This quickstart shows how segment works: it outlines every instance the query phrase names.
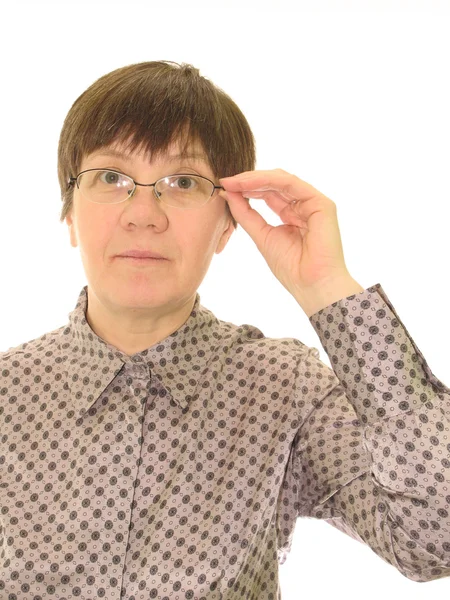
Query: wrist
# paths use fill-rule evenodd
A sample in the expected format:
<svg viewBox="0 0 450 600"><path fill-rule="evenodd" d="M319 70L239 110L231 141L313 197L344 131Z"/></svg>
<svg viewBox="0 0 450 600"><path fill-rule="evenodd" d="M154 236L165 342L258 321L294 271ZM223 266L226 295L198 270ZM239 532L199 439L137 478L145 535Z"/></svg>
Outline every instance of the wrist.
<svg viewBox="0 0 450 600"><path fill-rule="evenodd" d="M297 302L309 318L319 311L344 298L363 292L364 288L355 280L349 275L335 279L331 279L324 282L307 291L301 290L294 295Z"/></svg>

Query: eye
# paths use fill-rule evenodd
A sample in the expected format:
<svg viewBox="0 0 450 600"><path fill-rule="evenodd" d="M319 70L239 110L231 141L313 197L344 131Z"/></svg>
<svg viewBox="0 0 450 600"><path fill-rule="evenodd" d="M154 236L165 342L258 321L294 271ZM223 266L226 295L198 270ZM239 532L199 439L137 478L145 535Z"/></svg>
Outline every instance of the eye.
<svg viewBox="0 0 450 600"><path fill-rule="evenodd" d="M190 190L196 186L198 186L198 179L194 176L182 175L177 176L172 176L170 185L174 188L176 180L181 182L179 186L181 189Z"/></svg>
<svg viewBox="0 0 450 600"><path fill-rule="evenodd" d="M121 183L129 181L128 177L120 173L113 171L103 170L99 172L98 171L97 175L103 183L116 185L120 185Z"/></svg>

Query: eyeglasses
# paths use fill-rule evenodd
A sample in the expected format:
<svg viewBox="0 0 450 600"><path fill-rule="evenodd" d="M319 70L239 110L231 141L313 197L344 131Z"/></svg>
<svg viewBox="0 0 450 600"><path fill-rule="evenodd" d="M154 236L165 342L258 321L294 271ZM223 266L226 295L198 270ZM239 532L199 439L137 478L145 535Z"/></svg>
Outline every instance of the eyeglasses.
<svg viewBox="0 0 450 600"><path fill-rule="evenodd" d="M184 209L193 209L205 205L213 196L215 189L225 189L221 186L216 186L214 182L202 176L184 173L160 178L156 182L149 184L138 183L128 176L118 171L109 169L89 169L79 173L76 177L71 177L68 181L68 189L76 183L77 187L84 198L92 202L100 204L117 204L125 201L133 196L137 185L154 187L154 196L161 202L172 207Z"/></svg>

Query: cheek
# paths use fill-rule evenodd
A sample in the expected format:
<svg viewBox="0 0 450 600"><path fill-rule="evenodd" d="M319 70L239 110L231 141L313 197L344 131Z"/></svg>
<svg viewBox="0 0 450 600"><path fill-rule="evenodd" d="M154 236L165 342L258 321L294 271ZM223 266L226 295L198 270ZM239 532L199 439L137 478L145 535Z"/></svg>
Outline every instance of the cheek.
<svg viewBox="0 0 450 600"><path fill-rule="evenodd" d="M193 259L200 259L205 255L207 255L214 251L218 230L216 220L211 218L199 217L188 222L184 222L175 234L176 240L178 240L184 251L188 253Z"/></svg>
<svg viewBox="0 0 450 600"><path fill-rule="evenodd" d="M215 223L207 223L203 221L201 227L197 227L190 231L190 236L183 236L183 246L180 248L183 262L189 261L189 271L194 272L203 273L208 269L218 243L219 236L217 227Z"/></svg>
<svg viewBox="0 0 450 600"><path fill-rule="evenodd" d="M106 214L104 210L87 210L79 213L79 233L81 246L96 260L99 256L102 257L104 252L108 250L108 244L115 226L114 216L110 214ZM115 249L111 248L111 252Z"/></svg>

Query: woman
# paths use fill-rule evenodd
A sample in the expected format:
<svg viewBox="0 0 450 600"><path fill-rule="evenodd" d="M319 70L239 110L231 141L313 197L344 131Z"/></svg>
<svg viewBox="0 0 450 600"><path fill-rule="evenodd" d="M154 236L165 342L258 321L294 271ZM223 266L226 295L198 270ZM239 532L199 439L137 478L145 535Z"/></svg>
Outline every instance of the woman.
<svg viewBox="0 0 450 600"><path fill-rule="evenodd" d="M449 439L450 391L432 372L379 284L365 289L350 276L344 260L335 204L309 184L282 169L255 171L255 144L249 124L234 102L190 65L155 61L126 66L101 77L75 101L64 122L58 147L58 173L63 199L61 222L67 221L71 245L79 248L88 283L82 290L67 325L1 354L2 474L0 521L5 542L0 571L1 594L25 598L271 598L279 596L278 567L289 553L297 516L321 518L360 541L414 582L450 576L450 482ZM333 365L333 371L319 360L319 352L296 339L270 339L254 326L223 322L201 304L198 290L214 254L223 251L238 223L250 235L275 275L305 311ZM284 223L272 228L249 204L247 198L262 198Z"/></svg>

